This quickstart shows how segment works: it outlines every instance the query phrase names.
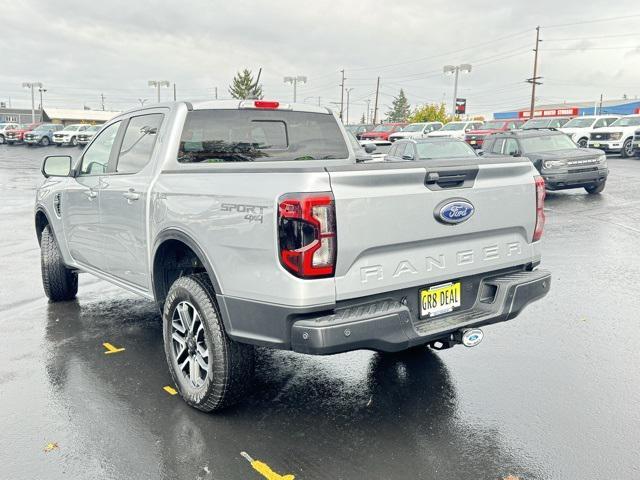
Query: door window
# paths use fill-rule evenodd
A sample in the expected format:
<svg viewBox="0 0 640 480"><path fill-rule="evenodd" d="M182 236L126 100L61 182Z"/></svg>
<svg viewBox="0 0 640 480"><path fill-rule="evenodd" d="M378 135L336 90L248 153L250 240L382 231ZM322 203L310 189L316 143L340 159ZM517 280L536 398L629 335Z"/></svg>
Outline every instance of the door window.
<svg viewBox="0 0 640 480"><path fill-rule="evenodd" d="M116 172L121 173L136 173L143 169L151 159L158 132L163 120L164 114L151 114L131 117L124 136L117 163Z"/></svg>
<svg viewBox="0 0 640 480"><path fill-rule="evenodd" d="M411 143L407 143L404 150L403 154L403 158L406 159L411 159L411 160L415 159L414 152L413 144Z"/></svg>
<svg viewBox="0 0 640 480"><path fill-rule="evenodd" d="M502 153L502 147L504 143L504 139L497 139L494 143L491 149L491 152L494 153L498 153L498 154Z"/></svg>
<svg viewBox="0 0 640 480"><path fill-rule="evenodd" d="M519 151L518 142L514 139L510 138L505 140L505 143L504 154L513 156L515 154Z"/></svg>
<svg viewBox="0 0 640 480"><path fill-rule="evenodd" d="M607 126L607 119L602 118L597 120L594 125L593 128L601 128Z"/></svg>
<svg viewBox="0 0 640 480"><path fill-rule="evenodd" d="M118 131L121 121L112 124L101 131L96 139L88 148L83 156L80 174L84 176L99 175L106 173L112 147Z"/></svg>

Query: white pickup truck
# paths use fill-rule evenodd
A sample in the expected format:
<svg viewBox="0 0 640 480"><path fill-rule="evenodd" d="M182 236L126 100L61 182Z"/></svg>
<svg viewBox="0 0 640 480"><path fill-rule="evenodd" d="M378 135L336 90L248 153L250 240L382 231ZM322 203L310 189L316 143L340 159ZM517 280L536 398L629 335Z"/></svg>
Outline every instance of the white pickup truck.
<svg viewBox="0 0 640 480"><path fill-rule="evenodd" d="M360 164L343 127L332 112L316 106L259 100L236 101L176 102L131 111L113 118L97 133L75 164L68 155L47 156L43 164L44 183L37 191L35 210L36 233L41 246L42 278L45 292L52 301L69 301L77 295L79 272L87 272L158 303L162 311L166 359L178 390L189 405L210 412L240 399L251 381L254 345L312 354L331 354L360 348L393 352L427 344L439 350L461 343L472 347L482 340L482 326L515 318L527 304L544 296L550 288L550 274L538 268L544 220L544 182L528 159L478 157Z"/></svg>

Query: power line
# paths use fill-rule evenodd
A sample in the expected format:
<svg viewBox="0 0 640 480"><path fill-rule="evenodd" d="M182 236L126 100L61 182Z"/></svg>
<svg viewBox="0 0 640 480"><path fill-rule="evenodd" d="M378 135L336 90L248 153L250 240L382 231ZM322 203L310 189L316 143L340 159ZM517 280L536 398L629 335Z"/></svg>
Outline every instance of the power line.
<svg viewBox="0 0 640 480"><path fill-rule="evenodd" d="M613 17L604 18L591 20L587 20L569 23L561 24L543 25L542 28L548 29L580 25L596 23L630 19L640 17L640 14L633 15L628 15Z"/></svg>

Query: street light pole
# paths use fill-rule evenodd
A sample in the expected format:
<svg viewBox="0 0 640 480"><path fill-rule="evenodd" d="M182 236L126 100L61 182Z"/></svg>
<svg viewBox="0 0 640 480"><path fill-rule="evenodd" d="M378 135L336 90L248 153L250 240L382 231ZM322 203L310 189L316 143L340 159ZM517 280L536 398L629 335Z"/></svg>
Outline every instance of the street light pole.
<svg viewBox="0 0 640 480"><path fill-rule="evenodd" d="M46 93L47 91L48 90L41 87L39 87L40 101L41 121L42 119L42 113L44 109L43 106L43 93Z"/></svg>
<svg viewBox="0 0 640 480"><path fill-rule="evenodd" d="M453 95L452 116L456 116L456 109L458 86L459 72L466 73L471 72L472 66L469 64L461 64L456 66L448 65L443 66L443 72L446 74L454 74L454 91Z"/></svg>
<svg viewBox="0 0 640 480"><path fill-rule="evenodd" d="M22 86L24 87L22 88L29 88L31 91L32 114L32 123L35 123L35 97L34 88L36 87L41 88L43 87L42 83L38 82L23 82Z"/></svg>
<svg viewBox="0 0 640 480"><path fill-rule="evenodd" d="M350 124L349 123L349 111L350 97L350 93L353 89L353 87L349 88L346 88L347 99L346 102L346 125Z"/></svg>
<svg viewBox="0 0 640 480"><path fill-rule="evenodd" d="M161 87L170 87L170 82L165 80L152 80L148 81L148 86L157 88L157 100L159 104L161 101L161 96L160 91Z"/></svg>
<svg viewBox="0 0 640 480"><path fill-rule="evenodd" d="M307 77L305 76L299 75L297 76L285 76L283 80L284 80L284 83L288 83L293 85L293 103L297 103L297 84L299 83L303 84L307 82Z"/></svg>

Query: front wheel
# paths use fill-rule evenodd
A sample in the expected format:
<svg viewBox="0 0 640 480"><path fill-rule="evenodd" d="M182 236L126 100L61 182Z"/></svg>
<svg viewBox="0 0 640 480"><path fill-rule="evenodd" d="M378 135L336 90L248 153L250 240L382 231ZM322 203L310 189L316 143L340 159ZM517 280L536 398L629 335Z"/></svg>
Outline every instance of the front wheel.
<svg viewBox="0 0 640 480"><path fill-rule="evenodd" d="M624 143L621 152L621 157L626 158L633 156L634 152L633 141L632 143L632 138L628 138Z"/></svg>
<svg viewBox="0 0 640 480"><path fill-rule="evenodd" d="M44 146L48 146L50 143L50 142L49 138L45 136L46 137L43 137L40 143Z"/></svg>
<svg viewBox="0 0 640 480"><path fill-rule="evenodd" d="M76 137L72 137L71 142L70 140L70 145L74 147L76 147L78 145L78 141Z"/></svg>
<svg viewBox="0 0 640 480"><path fill-rule="evenodd" d="M208 412L219 410L235 403L242 397L250 383L253 372L254 351L252 346L235 342L227 337L219 312L211 284L206 274L202 273L181 277L171 285L163 310L163 328L165 353L171 374L178 390L186 403L198 409Z"/></svg>
<svg viewBox="0 0 640 480"><path fill-rule="evenodd" d="M54 236L49 225L44 228L41 237L41 270L43 287L46 295L53 302L75 299L78 289L78 277L77 273L69 269L64 265L60 251Z"/></svg>
<svg viewBox="0 0 640 480"><path fill-rule="evenodd" d="M586 186L584 187L588 194L598 194L602 192L604 190L606 182L602 182L602 183Z"/></svg>
<svg viewBox="0 0 640 480"><path fill-rule="evenodd" d="M580 138L577 143L577 145L581 148L587 148L588 146L588 139L586 138Z"/></svg>
<svg viewBox="0 0 640 480"><path fill-rule="evenodd" d="M5 139L4 135L0 135L0 144L4 144L5 143Z"/></svg>

